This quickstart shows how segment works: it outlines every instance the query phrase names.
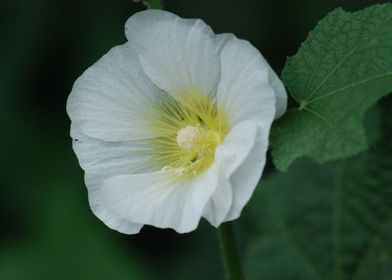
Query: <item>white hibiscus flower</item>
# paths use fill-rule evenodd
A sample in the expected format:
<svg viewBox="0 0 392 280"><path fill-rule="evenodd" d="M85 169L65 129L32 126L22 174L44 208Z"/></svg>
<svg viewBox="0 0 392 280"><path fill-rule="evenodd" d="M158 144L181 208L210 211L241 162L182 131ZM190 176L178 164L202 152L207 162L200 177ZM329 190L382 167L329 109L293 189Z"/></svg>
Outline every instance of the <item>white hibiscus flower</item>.
<svg viewBox="0 0 392 280"><path fill-rule="evenodd" d="M106 225L121 232L131 234L138 233L144 224L162 228L171 228L181 233L195 230L202 216L217 228L222 222L238 219L241 211L250 198L261 175L266 160L269 132L272 121L286 110L286 93L283 85L266 61L252 45L229 34L215 35L209 26L200 20L184 19L165 11L150 10L136 13L127 21L125 31L128 42L112 49L78 78L68 99L67 110L71 120L71 135L74 140L73 148L85 173L85 178L92 210Z"/></svg>

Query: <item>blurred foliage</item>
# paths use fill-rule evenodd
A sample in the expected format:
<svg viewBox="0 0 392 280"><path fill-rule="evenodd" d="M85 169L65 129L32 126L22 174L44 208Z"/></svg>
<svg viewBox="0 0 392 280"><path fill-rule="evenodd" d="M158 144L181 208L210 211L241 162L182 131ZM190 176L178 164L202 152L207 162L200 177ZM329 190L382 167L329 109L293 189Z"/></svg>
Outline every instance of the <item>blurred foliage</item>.
<svg viewBox="0 0 392 280"><path fill-rule="evenodd" d="M333 279L337 280L360 279L391 279L392 271L392 156L392 120L389 115L392 108L392 98L383 101L382 137L374 142L370 150L348 160L321 166L306 160L300 160L291 167L288 173L276 174L262 181L244 215L252 232L246 254L247 270L251 279Z"/></svg>
<svg viewBox="0 0 392 280"><path fill-rule="evenodd" d="M222 279L221 263L214 229L203 221L197 231L181 236L170 230L162 230L146 227L139 235L133 236L122 235L105 227L90 211L82 174L72 150L69 134L69 121L65 111L65 102L74 81L80 74L113 46L124 42L123 25L128 17L143 8L142 4L130 0L108 1L95 0L75 1L43 0L39 1L5 0L0 3L0 130L2 134L0 145L2 149L0 164L0 279L10 280L63 279ZM216 32L232 32L256 45L279 73L287 55L294 54L310 29L331 10L339 6L349 10L354 10L379 1L338 0L324 1L301 0L297 1L222 0L210 1L173 0L164 2L167 9L184 17L194 17L201 18L211 25ZM243 255L249 255L248 250L256 254L263 254L254 243L247 244L246 239L257 231L254 227L263 226L262 219L269 219L267 215L273 208L279 210L280 206L271 202L278 199L280 185L267 188L262 185L252 203L260 206L257 213L243 215L241 219L246 222L250 219L249 232L239 236L241 247L247 248ZM292 193L302 193L303 168L294 168L286 176L299 178L290 185ZM309 191L309 200L316 200L326 192L327 186L320 182L321 193ZM289 260L284 244L280 243L282 255L278 257L279 251L266 257L268 261L273 256ZM317 232L318 238L327 240L331 232ZM282 182L282 196L288 195L288 186ZM330 167L316 172L325 177ZM343 261L342 266L345 270L350 262ZM260 267L264 268L267 263L260 262ZM271 262L271 266L276 266L277 262ZM380 133L374 132L374 139ZM271 170L270 162L266 170ZM293 196L293 204L298 197ZM298 222L297 230L301 229Z"/></svg>

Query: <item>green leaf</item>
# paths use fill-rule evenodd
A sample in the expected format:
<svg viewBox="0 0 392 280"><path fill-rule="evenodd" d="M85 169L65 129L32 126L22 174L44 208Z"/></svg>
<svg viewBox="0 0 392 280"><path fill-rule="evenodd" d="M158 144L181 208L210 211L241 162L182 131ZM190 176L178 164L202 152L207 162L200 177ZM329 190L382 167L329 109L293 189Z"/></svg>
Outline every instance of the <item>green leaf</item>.
<svg viewBox="0 0 392 280"><path fill-rule="evenodd" d="M274 163L279 170L285 171L295 159L307 155L318 162L322 162L351 156L367 148L367 143L362 123L362 119L366 110L377 102L381 97L386 95L392 91L392 4L373 5L366 9L353 13L346 12L341 9L337 9L326 16L309 35L299 50L297 54L287 60L282 76L284 82L292 96L298 104L297 108L290 109L275 125L271 133L272 154Z"/></svg>
<svg viewBox="0 0 392 280"><path fill-rule="evenodd" d="M293 165L288 173L278 173L261 181L261 185L257 190L243 216L248 229L252 229L245 256L246 271L250 279L298 279L302 280L313 279L325 280L330 279L340 280L391 279L392 270L392 123L388 110L385 110L383 127L385 135L368 151L343 162L320 166L307 160L302 160Z"/></svg>

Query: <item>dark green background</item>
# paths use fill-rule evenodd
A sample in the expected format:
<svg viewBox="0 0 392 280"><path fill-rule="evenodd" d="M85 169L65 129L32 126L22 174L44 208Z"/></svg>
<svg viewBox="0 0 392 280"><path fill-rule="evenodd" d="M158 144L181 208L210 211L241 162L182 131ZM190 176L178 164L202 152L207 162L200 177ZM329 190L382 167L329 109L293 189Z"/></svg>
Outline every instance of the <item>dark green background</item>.
<svg viewBox="0 0 392 280"><path fill-rule="evenodd" d="M96 218L89 209L82 171L72 150L69 129L70 122L65 111L66 99L76 78L113 46L125 42L123 23L135 12L143 9L142 5L129 0L115 1L53 1L5 1L0 3L0 202L0 280L52 279L223 279L215 230L205 222L193 233L180 235L170 230L161 230L146 226L139 235L131 236L123 235L109 229ZM287 56L294 54L308 33L322 17L339 5L349 11L359 9L380 1L327 1L304 0L298 1L245 1L177 0L165 2L166 9L183 17L203 18L217 33L230 32L249 41L259 49L279 74ZM266 173L272 173L272 167L269 162Z"/></svg>

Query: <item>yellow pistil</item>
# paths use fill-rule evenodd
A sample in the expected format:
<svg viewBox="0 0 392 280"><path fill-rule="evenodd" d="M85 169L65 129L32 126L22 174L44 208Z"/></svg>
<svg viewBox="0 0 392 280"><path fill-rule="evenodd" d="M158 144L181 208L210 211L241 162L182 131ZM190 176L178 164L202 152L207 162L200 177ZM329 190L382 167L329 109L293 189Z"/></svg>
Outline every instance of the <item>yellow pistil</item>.
<svg viewBox="0 0 392 280"><path fill-rule="evenodd" d="M155 105L149 118L151 124L150 128L157 137L150 140L149 143L151 147L152 162L154 166L175 175L178 178L184 178L202 173L210 166L214 159L216 147L222 143L228 131L227 119L225 113L206 97L196 90L184 92L182 100L178 101L166 94L161 96Z"/></svg>

